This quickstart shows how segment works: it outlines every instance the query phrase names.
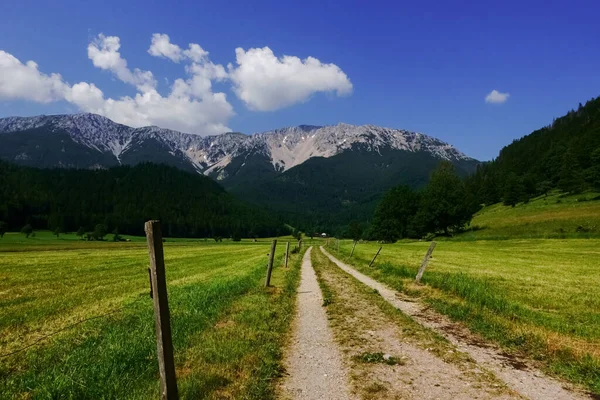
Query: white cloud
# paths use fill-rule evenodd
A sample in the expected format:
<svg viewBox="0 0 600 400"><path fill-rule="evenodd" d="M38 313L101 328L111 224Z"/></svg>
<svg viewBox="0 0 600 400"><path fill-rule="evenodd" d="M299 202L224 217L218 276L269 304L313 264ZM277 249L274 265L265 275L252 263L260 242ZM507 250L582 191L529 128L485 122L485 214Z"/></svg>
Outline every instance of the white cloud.
<svg viewBox="0 0 600 400"><path fill-rule="evenodd" d="M133 97L127 96L116 99L106 98L103 92L92 83L82 82L70 86L57 74L48 75L39 71L36 63L30 61L24 64L10 54L0 50L0 99L22 99L42 103L63 100L75 105L82 111L103 115L117 122L136 127L152 125L203 135L218 134L228 131L227 122L234 114L233 107L228 103L225 93L212 93L211 80L222 80L226 74L223 66L213 64L207 60L205 64L192 64L189 68L190 78L186 81L178 78L174 83L168 96L163 96L155 90L151 72L131 71L127 68L127 62L118 54L119 38L101 36L101 40L90 45L92 62L99 68L112 71L123 81L136 86L139 92Z"/></svg>
<svg viewBox="0 0 600 400"><path fill-rule="evenodd" d="M485 103L501 104L507 101L510 95L510 93L503 93L498 91L494 89L485 97Z"/></svg>
<svg viewBox="0 0 600 400"><path fill-rule="evenodd" d="M120 37L99 34L88 46L88 56L95 67L112 72L121 81L136 87L138 94L116 98L107 97L94 83L80 82L70 86L59 74L47 74L40 72L36 63L32 61L23 63L11 54L0 50L0 99L21 99L42 103L64 100L78 107L82 111L100 114L120 123L136 127L152 125L203 135L222 133L228 131L227 122L235 113L225 94L213 91L213 82L230 82L235 93L252 109L263 111L279 109L306 100L315 92L334 92L338 95L351 94L352 85L340 68L333 64L324 64L312 57L302 60L296 57L287 56L277 59L269 48L244 50L236 48L237 68L229 65L227 70L220 64L214 64L209 58L209 53L193 42L185 51L171 42L167 34L154 34L148 51L152 56L164 57L176 62L185 61L186 78L175 79L167 95L161 95L157 90L157 83L152 72L129 68L127 62L120 54Z"/></svg>
<svg viewBox="0 0 600 400"><path fill-rule="evenodd" d="M65 91L69 89L59 74L53 74L47 75L38 71L38 65L32 61L28 61L24 64L11 54L0 50L0 99L19 99L32 101L42 103L46 103L62 99L64 96Z"/></svg>
<svg viewBox="0 0 600 400"><path fill-rule="evenodd" d="M224 93L212 93L212 80L222 80L226 75L224 66L214 64L208 60L208 53L203 51L198 45L190 44L190 49L182 52L178 45L171 44L168 35L154 34L149 53L156 56L166 57L176 62L186 57L201 62L192 64L185 69L191 77L187 80L175 79L168 96L162 96L156 89L156 82L151 72L137 69L132 73L127 67L127 63L118 52L119 46L119 37L106 37L102 35L88 47L88 54L96 67L113 71L123 82L135 85L140 93L132 97L126 96L117 100L109 98L100 103L98 99L98 93L92 90L87 91L89 98L73 98L83 110L103 115L118 122L135 127L153 125L198 134L219 134L230 130L225 124L234 114L233 107L228 102Z"/></svg>
<svg viewBox="0 0 600 400"><path fill-rule="evenodd" d="M260 111L270 111L275 110L308 100L311 95L318 92L336 92L338 96L349 95L354 87L344 72L334 64L324 64L314 57L309 57L303 60L297 57L291 56L276 57L269 47L263 48L253 48L245 51L241 48L236 48L236 57L237 67L228 66L230 78L234 85L234 90L237 96L246 103L249 108Z"/></svg>
<svg viewBox="0 0 600 400"><path fill-rule="evenodd" d="M183 52L184 55L190 59L196 62L200 62L207 57L209 53L206 51L200 46L198 44L190 43L189 45L189 49L184 51Z"/></svg>
<svg viewBox="0 0 600 400"><path fill-rule="evenodd" d="M123 97L117 100L111 98L104 100L98 107L80 101L76 104L84 110L102 115L120 123L136 127L154 125L176 130L204 135L223 133L230 130L226 125L226 121L234 115L232 106L227 102L226 97L223 93L216 93L206 94L203 99L197 99L185 94L173 93L166 97L161 96L157 91L153 90L143 93L139 93L132 97Z"/></svg>
<svg viewBox="0 0 600 400"><path fill-rule="evenodd" d="M122 58L118 50L120 49L120 38L115 36L106 36L99 34L97 38L88 45L88 57L96 67L113 72L121 81L135 85L140 91L153 90L156 86L156 82L151 71L143 71L137 68L132 72L127 66L127 61Z"/></svg>
<svg viewBox="0 0 600 400"><path fill-rule="evenodd" d="M198 44L192 43L189 44L189 49L183 51L178 45L170 43L170 37L166 34L154 33L152 38L150 47L147 52L153 56L167 58L174 62L178 63L184 59L187 58L195 62L200 62L206 58L207 58L209 53L203 49Z"/></svg>
<svg viewBox="0 0 600 400"><path fill-rule="evenodd" d="M152 35L151 45L147 52L153 56L160 57L164 57L170 59L175 62L179 62L182 58L182 52L180 47L176 45L170 43L170 39L168 35L156 33Z"/></svg>

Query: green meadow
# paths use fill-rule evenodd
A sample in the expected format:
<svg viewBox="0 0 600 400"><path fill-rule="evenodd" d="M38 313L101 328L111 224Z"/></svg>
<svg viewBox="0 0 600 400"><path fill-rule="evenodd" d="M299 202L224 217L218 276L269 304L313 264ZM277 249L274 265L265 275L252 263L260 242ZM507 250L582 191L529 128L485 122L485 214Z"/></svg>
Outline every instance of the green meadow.
<svg viewBox="0 0 600 400"><path fill-rule="evenodd" d="M46 232L38 232L35 237L26 239L21 234L7 234L0 242L0 399L27 398L40 399L63 398L91 399L104 398L157 398L159 388L152 300L149 296L148 255L144 238L130 238L130 242L84 242L69 234L57 238ZM277 250L271 288L263 288L270 240L215 243L215 241L166 239L164 252L178 382L181 398L243 398L268 399L274 396L273 379L281 374L281 358L293 308L301 254L292 255L289 269L281 268L285 246L281 239Z"/></svg>
<svg viewBox="0 0 600 400"><path fill-rule="evenodd" d="M565 195L554 192L547 195L535 198L526 203L520 203L513 207L505 206L500 203L486 207L474 216L471 225L471 230L458 236L454 240L538 238L600 238L600 193L591 192L575 195Z"/></svg>
<svg viewBox="0 0 600 400"><path fill-rule="evenodd" d="M546 371L584 386L600 395L600 240L589 233L576 232L576 226L596 227L600 217L600 202L548 196L513 208L497 205L483 209L472 222L481 227L453 238L440 238L420 286L413 282L430 243L423 241L404 241L393 244L359 243L351 258L352 241L341 241L338 253L335 240L330 240L329 249L333 254L374 278L410 295L419 297L440 312L465 324L488 340L540 362ZM382 249L373 267L367 266L381 245ZM563 229L566 238L543 239L554 236ZM540 206L544 202L551 202L549 206Z"/></svg>

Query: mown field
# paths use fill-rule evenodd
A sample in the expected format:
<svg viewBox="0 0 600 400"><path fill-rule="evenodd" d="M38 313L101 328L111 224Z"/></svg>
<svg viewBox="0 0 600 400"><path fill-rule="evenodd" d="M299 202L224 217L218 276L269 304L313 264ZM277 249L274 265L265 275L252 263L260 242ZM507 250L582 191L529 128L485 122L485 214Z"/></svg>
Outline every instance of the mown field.
<svg viewBox="0 0 600 400"><path fill-rule="evenodd" d="M525 354L531 358L542 361L548 371L584 385L595 393L600 393L600 240L594 239L522 239L512 240L439 241L422 281L425 285L414 285L414 278L430 243L426 242L403 242L394 244L358 243L353 258L349 257L352 246L352 241L341 241L339 257L374 278L411 295L419 296L440 312L464 323L484 337L512 350ZM367 267L379 246L384 246L373 268ZM337 247L332 239L329 248L333 255L338 255Z"/></svg>
<svg viewBox="0 0 600 400"><path fill-rule="evenodd" d="M57 239L48 233L38 233L35 238L25 239L22 235L6 234L0 244L0 399L31 398L37 399L64 398L90 399L105 398L145 399L158 397L158 371L152 302L149 296L147 249L143 238L135 238L130 242L82 242L70 234ZM289 269L280 268L285 246L278 246L271 288L263 288L270 241L232 243L197 240L168 240L165 244L165 258L178 382L181 398L242 398L267 399L273 397L273 378L281 374L280 357L290 322L299 268L300 254L292 255ZM34 343L48 334L54 335L16 354L7 355Z"/></svg>

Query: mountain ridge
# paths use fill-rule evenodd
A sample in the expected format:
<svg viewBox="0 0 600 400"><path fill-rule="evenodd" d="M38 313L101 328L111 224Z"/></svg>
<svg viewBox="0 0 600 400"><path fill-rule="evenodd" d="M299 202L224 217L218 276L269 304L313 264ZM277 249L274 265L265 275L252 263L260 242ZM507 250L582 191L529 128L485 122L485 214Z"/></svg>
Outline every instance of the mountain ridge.
<svg viewBox="0 0 600 400"><path fill-rule="evenodd" d="M440 140L420 133L371 125L352 125L344 123L326 126L304 125L282 128L250 135L236 132L228 132L220 135L202 136L184 133L154 126L134 128L95 114L84 113L80 114L44 115L31 117L12 117L0 118L0 135L36 130L48 133L66 133L77 144L114 158L114 164L99 166L104 167L148 161L154 161L150 154L147 159L139 160L131 155L150 143L157 148L163 148L167 158L177 158L169 163L184 164L186 168L224 181L231 173L225 169L234 159L255 154L269 162L275 172L283 172L314 157L330 157L359 147L367 151L379 152L383 149L430 152L434 157L452 161L473 160L451 145ZM0 154L5 160L20 163L33 157L24 150L14 154ZM70 166L62 161L55 166Z"/></svg>

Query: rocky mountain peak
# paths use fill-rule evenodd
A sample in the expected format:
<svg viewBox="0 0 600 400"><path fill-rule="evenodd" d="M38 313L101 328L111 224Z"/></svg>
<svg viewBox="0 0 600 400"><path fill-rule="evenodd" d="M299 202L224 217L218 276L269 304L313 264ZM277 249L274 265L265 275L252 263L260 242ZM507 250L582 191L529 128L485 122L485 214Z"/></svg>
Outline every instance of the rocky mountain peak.
<svg viewBox="0 0 600 400"><path fill-rule="evenodd" d="M471 159L450 145L424 134L372 125L352 125L344 123L328 126L300 125L249 135L237 132L205 137L175 131L154 126L135 128L116 123L106 117L89 113L78 114L28 117L10 117L0 119L0 133L17 132L43 127L50 135L47 140L51 140L51 133L66 132L74 142L92 150L112 155L117 163L125 163L135 155L135 161L143 154L147 161L162 161L166 158L179 158L180 162L192 166L194 170L207 174L217 174L237 159L246 159L253 155L261 156L270 163L275 171L282 172L302 163L313 157L331 157L346 151L356 150L378 152L388 149L415 152L427 152L437 158L455 161ZM165 156L155 153L160 151L167 152Z"/></svg>

